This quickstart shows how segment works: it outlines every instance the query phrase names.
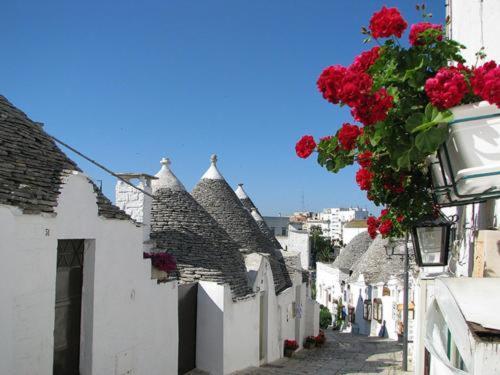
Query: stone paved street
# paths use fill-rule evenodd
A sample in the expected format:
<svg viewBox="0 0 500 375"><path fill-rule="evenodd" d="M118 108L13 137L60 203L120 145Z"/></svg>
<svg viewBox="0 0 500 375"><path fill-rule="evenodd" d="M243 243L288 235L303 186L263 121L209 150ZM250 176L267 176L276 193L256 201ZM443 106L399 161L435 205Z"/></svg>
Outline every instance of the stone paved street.
<svg viewBox="0 0 500 375"><path fill-rule="evenodd" d="M405 374L401 369L402 346L394 341L372 337L357 336L346 333L340 333L329 330L325 332L327 336L327 342L324 347L296 352L291 359L286 358L259 368L250 368L236 373L233 375L286 374L294 375L305 374L320 374L324 375L343 374Z"/></svg>

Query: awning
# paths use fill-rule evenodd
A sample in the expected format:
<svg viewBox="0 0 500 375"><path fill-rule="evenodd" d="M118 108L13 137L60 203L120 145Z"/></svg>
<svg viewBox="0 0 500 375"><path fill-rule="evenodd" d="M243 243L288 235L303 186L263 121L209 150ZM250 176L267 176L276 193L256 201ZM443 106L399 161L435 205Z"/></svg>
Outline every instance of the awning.
<svg viewBox="0 0 500 375"><path fill-rule="evenodd" d="M488 306L500 306L500 283L498 278L444 278L435 280L434 289L434 299L427 312L425 346L433 356L438 358L449 370L452 374L466 374L452 366L446 355L447 342L446 329L449 329L467 369L474 369L474 354L476 341L480 340L478 336L471 334L480 327L493 334L500 329L500 316L496 308L488 308Z"/></svg>

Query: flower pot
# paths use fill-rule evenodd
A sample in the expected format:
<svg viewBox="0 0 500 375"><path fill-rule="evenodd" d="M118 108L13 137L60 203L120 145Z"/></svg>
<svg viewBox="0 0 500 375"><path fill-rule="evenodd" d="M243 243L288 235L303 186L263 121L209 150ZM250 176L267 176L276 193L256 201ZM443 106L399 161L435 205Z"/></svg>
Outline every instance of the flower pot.
<svg viewBox="0 0 500 375"><path fill-rule="evenodd" d="M314 342L308 342L306 341L303 346L306 349L311 349L315 347L316 345L316 343Z"/></svg>
<svg viewBox="0 0 500 375"><path fill-rule="evenodd" d="M284 351L284 356L287 357L291 358L292 357L294 352L296 351L292 349L289 349L285 348Z"/></svg>
<svg viewBox="0 0 500 375"><path fill-rule="evenodd" d="M455 119L448 126L449 135L447 139L440 149L438 154L443 170L442 176L445 180L441 182L448 186L448 178L452 188L450 192L459 200L470 199L482 200L500 196L500 109L486 101L455 107L451 109Z"/></svg>

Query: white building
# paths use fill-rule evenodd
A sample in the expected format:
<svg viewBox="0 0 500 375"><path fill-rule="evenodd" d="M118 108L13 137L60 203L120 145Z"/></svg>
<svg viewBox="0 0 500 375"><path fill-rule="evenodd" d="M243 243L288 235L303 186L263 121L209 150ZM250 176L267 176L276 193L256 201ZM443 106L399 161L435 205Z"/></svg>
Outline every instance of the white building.
<svg viewBox="0 0 500 375"><path fill-rule="evenodd" d="M367 221L363 219L355 219L350 221L349 221L344 224L342 230L342 237L341 237L343 245L348 245L354 237L363 232L367 232Z"/></svg>
<svg viewBox="0 0 500 375"><path fill-rule="evenodd" d="M490 200L484 203L477 203L444 210L447 215L458 214L455 237L451 247L447 267L422 267L416 280L415 301L416 315L414 372L419 375L428 374L500 374L499 340L500 324L498 313L500 306L499 290L500 258L498 254L500 205L498 200ZM500 2L493 0L469 1L447 0L447 12L451 19L447 32L449 37L468 47L464 52L468 65L475 65L476 61L475 53L485 46L486 60L500 61L500 45L497 40L500 33ZM476 145L475 140L471 138L471 145Z"/></svg>
<svg viewBox="0 0 500 375"><path fill-rule="evenodd" d="M339 310L339 306L346 306L345 299L346 281L350 276L352 268L368 249L372 241L366 232L358 235L342 250L340 254L333 263L327 263L317 262L316 267L316 301L328 308L336 320Z"/></svg>
<svg viewBox="0 0 500 375"><path fill-rule="evenodd" d="M66 374L70 373L93 374L177 374L177 298L177 283L164 274L154 277L150 259L143 259L143 238L141 226L107 200L97 188L55 144L38 123L33 122L4 98L0 96L0 223L1 251L6 260L0 264L0 298L2 302L0 309L0 374Z"/></svg>
<svg viewBox="0 0 500 375"><path fill-rule="evenodd" d="M343 234L343 228L344 224L353 220L366 220L368 217L368 212L365 208L353 207L351 208L325 208L322 212L312 215L306 222L306 229L310 230L312 226L317 226L321 228L324 236L337 241L342 240Z"/></svg>

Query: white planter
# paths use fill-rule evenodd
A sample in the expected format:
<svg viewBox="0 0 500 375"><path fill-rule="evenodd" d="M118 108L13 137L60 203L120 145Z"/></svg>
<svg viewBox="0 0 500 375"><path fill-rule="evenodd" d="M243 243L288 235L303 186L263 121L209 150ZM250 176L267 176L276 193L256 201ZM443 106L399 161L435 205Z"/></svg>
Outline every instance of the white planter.
<svg viewBox="0 0 500 375"><path fill-rule="evenodd" d="M455 107L451 109L455 119L449 126L449 137L439 151L445 176L449 178L453 186L453 194L460 199L479 196L490 197L500 194L500 109L484 101L477 103Z"/></svg>

